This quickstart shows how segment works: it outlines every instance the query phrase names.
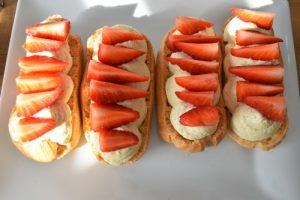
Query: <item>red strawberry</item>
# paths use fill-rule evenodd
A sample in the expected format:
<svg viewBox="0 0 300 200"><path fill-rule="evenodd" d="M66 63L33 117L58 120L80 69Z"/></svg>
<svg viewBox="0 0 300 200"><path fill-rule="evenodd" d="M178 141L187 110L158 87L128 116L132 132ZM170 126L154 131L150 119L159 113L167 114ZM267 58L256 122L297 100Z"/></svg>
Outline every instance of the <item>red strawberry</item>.
<svg viewBox="0 0 300 200"><path fill-rule="evenodd" d="M55 127L55 122L53 119L41 118L29 117L27 118L23 118L18 121L18 125L17 129L19 134L20 134L19 138L21 142L26 142L31 141L41 136L49 131Z"/></svg>
<svg viewBox="0 0 300 200"><path fill-rule="evenodd" d="M97 62L93 60L90 60L88 67L87 78L89 81L93 79L95 80L111 82L116 83L122 83L141 82L146 81L149 79L148 77L122 69Z"/></svg>
<svg viewBox="0 0 300 200"><path fill-rule="evenodd" d="M219 123L220 117L218 108L217 108L213 106L202 106L192 109L185 113L180 116L180 123L185 126L189 126L193 127L198 126L211 126L216 125Z"/></svg>
<svg viewBox="0 0 300 200"><path fill-rule="evenodd" d="M233 15L234 15L243 21L247 22L251 22L255 24L259 27L266 29L271 29L272 27L274 16L272 13L263 12L259 11L255 11L237 8L232 8L231 11Z"/></svg>
<svg viewBox="0 0 300 200"><path fill-rule="evenodd" d="M193 43L189 43L177 42L176 44L175 42L175 47L180 51L182 51L187 54L194 58L194 59L210 61L214 60L218 60L219 56L219 48L218 43L201 43L197 44Z"/></svg>
<svg viewBox="0 0 300 200"><path fill-rule="evenodd" d="M112 130L102 130L100 134L100 139L99 137L100 143L100 147L102 152L110 152L130 147L139 143L139 138L134 134L128 131Z"/></svg>
<svg viewBox="0 0 300 200"><path fill-rule="evenodd" d="M176 77L175 80L177 84L187 89L187 90L196 91L216 91L218 87L219 83L218 78L218 74L214 73L209 73L211 74L192 75L190 76Z"/></svg>
<svg viewBox="0 0 300 200"><path fill-rule="evenodd" d="M275 44L270 44L258 46L249 47L245 47L237 49L238 48L232 48L231 50L231 54L234 56L246 58L250 58L256 60L271 61L269 60L279 59L280 57L280 52L278 43L273 43Z"/></svg>
<svg viewBox="0 0 300 200"><path fill-rule="evenodd" d="M107 27L103 27L102 30L102 42L103 44L114 45L118 43L127 42L125 41L132 40L143 40L144 38L144 36L136 33L134 33L118 28Z"/></svg>
<svg viewBox="0 0 300 200"><path fill-rule="evenodd" d="M229 72L236 75L241 77L249 81L261 83L272 84L278 84L282 83L284 74L284 68L279 65L275 65L273 66L249 66L231 67L229 68Z"/></svg>
<svg viewBox="0 0 300 200"><path fill-rule="evenodd" d="M50 39L39 38L31 36L27 36L26 39L24 46L25 49L30 52L34 53L44 51L55 51L62 47L64 43L63 41L52 40Z"/></svg>
<svg viewBox="0 0 300 200"><path fill-rule="evenodd" d="M283 41L282 39L277 37L264 34L258 32L242 30L237 30L236 33L236 43L241 46L246 46L256 44L268 44L281 42Z"/></svg>
<svg viewBox="0 0 300 200"><path fill-rule="evenodd" d="M177 42L194 43L215 43L220 41L220 37L219 36L215 36L199 35L173 35L173 34L169 36L167 42L167 46L170 50L174 52L178 50L175 47L175 43Z"/></svg>
<svg viewBox="0 0 300 200"><path fill-rule="evenodd" d="M92 103L90 106L90 110L91 126L92 130L97 131L101 131L104 129L112 129L129 123L134 121L139 118L139 114L138 112L128 108L121 106L117 105L101 104Z"/></svg>
<svg viewBox="0 0 300 200"><path fill-rule="evenodd" d="M27 117L31 116L54 103L57 98L61 95L63 91L61 89L58 89L50 91L36 93L26 94L20 94L17 96L16 105L16 112L18 117Z"/></svg>
<svg viewBox="0 0 300 200"><path fill-rule="evenodd" d="M244 98L248 96L267 96L276 95L283 92L284 89L283 86L275 85L269 85L254 83L243 81L238 81L236 86L237 96L237 101L241 102L243 99Z"/></svg>
<svg viewBox="0 0 300 200"><path fill-rule="evenodd" d="M213 24L207 21L202 20L194 18L182 16L178 16L176 19L175 25L177 30L178 30L183 34L189 35L193 34L210 27L214 25Z"/></svg>
<svg viewBox="0 0 300 200"><path fill-rule="evenodd" d="M98 103L114 103L130 99L140 98L145 97L149 95L149 92L136 88L124 85L121 85L107 82L92 80L90 82L89 93L89 97L94 101Z"/></svg>
<svg viewBox="0 0 300 200"><path fill-rule="evenodd" d="M101 62L102 62L106 64L115 66L132 61L134 59L144 54L144 52L133 49L128 48L124 47L101 44L99 45L98 58Z"/></svg>
<svg viewBox="0 0 300 200"><path fill-rule="evenodd" d="M32 55L34 56L29 56L23 57L19 59L19 66L21 71L25 74L35 72L59 72L64 71L67 67L68 64L64 62L57 59L45 56L44 56Z"/></svg>
<svg viewBox="0 0 300 200"><path fill-rule="evenodd" d="M16 78L16 82L18 90L21 93L27 93L38 92L47 91L55 88L62 84L62 78L59 74L55 73L51 73L42 72L38 73L26 74L20 76Z"/></svg>
<svg viewBox="0 0 300 200"><path fill-rule="evenodd" d="M269 119L276 121L282 122L285 118L286 114L287 102L286 97L280 96L248 96L243 99L244 103L260 112L263 115Z"/></svg>
<svg viewBox="0 0 300 200"><path fill-rule="evenodd" d="M199 92L181 91L177 91L175 92L177 96L177 97L184 101L192 104L196 106L206 106L213 105L214 94L215 93L211 91L205 92Z"/></svg>
<svg viewBox="0 0 300 200"><path fill-rule="evenodd" d="M203 74L208 73L218 73L219 69L219 63L214 61L204 61L191 59L177 58L165 57L165 61L166 60L175 65L175 64L177 65L183 70L187 71L193 75Z"/></svg>
<svg viewBox="0 0 300 200"><path fill-rule="evenodd" d="M70 29L70 21L65 19L63 19L56 21L52 22L42 23L31 25L26 27L26 34L32 36L40 38L50 39L62 41L65 41L68 36Z"/></svg>

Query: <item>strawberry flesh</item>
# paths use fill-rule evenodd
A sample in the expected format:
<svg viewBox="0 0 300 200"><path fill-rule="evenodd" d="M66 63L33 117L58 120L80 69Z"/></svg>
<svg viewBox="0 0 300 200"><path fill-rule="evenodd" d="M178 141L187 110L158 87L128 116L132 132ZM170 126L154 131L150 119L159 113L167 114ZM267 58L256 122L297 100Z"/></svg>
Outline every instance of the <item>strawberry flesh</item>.
<svg viewBox="0 0 300 200"><path fill-rule="evenodd" d="M55 51L61 48L64 44L64 42L50 39L47 39L30 36L27 36L26 39L24 46L25 50L26 50L32 53L40 52L45 51Z"/></svg>
<svg viewBox="0 0 300 200"><path fill-rule="evenodd" d="M274 36L268 35L253 31L239 30L237 30L236 33L236 44L242 46L246 46L256 44L270 44L275 43L282 42L284 41L280 38Z"/></svg>
<svg viewBox="0 0 300 200"><path fill-rule="evenodd" d="M143 40L144 38L144 36L136 33L134 33L124 30L118 28L108 27L107 26L102 28L102 42L103 44L114 45L118 43L127 42L125 41L132 40Z"/></svg>
<svg viewBox="0 0 300 200"><path fill-rule="evenodd" d="M213 26L213 24L207 21L202 20L194 18L183 16L178 16L176 19L175 25L176 29L180 31L182 34L189 35L194 34L200 31Z"/></svg>
<svg viewBox="0 0 300 200"><path fill-rule="evenodd" d="M219 109L213 106L201 106L190 110L180 116L180 123L185 126L189 126L193 127L198 126L214 126L218 124L220 119Z"/></svg>
<svg viewBox="0 0 300 200"><path fill-rule="evenodd" d="M98 103L114 103L127 100L130 99L140 98L145 97L149 95L149 92L136 88L124 85L106 82L102 81L92 80L90 82L89 93L89 97L94 101Z"/></svg>
<svg viewBox="0 0 300 200"><path fill-rule="evenodd" d="M218 78L218 74L214 73L209 73L211 74L192 75L190 76L176 77L175 79L176 83L182 87L186 88L187 90L194 91L216 91L218 87L219 83Z"/></svg>
<svg viewBox="0 0 300 200"><path fill-rule="evenodd" d="M175 93L178 98L184 101L194 105L197 106L212 106L213 104L214 94L215 93L211 91L205 92L199 92L181 91L176 91Z"/></svg>
<svg viewBox="0 0 300 200"><path fill-rule="evenodd" d="M100 148L102 152L110 152L115 151L133 146L139 143L139 138L134 134L128 131L114 130L102 130L100 133L100 139L99 137L100 143Z"/></svg>

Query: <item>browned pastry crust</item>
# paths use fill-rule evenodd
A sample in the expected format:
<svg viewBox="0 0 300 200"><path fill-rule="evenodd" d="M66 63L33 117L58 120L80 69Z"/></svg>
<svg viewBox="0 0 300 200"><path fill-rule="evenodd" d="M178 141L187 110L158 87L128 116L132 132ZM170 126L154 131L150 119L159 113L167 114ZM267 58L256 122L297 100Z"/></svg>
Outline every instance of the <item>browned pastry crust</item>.
<svg viewBox="0 0 300 200"><path fill-rule="evenodd" d="M23 143L12 140L15 146L27 157L36 161L41 162L49 162L58 159L62 158L64 156L77 146L78 143L81 136L82 129L81 128L80 110L78 102L79 92L79 86L81 78L82 70L82 48L80 36L75 36L71 35L68 37L68 41L70 48L70 53L73 59L73 64L68 74L71 78L74 84L73 92L68 102L68 106L69 105L72 112L72 136L69 142L65 145L58 144L58 143L47 140L42 141L41 143L34 148L26 148ZM12 114L15 110L15 107L12 112Z"/></svg>
<svg viewBox="0 0 300 200"><path fill-rule="evenodd" d="M170 75L168 68L168 62L164 58L170 55L171 51L166 47L166 42L170 34L176 29L172 28L165 36L162 42L158 53L157 60L156 74L157 78L156 90L157 94L157 120L159 128L160 135L163 140L169 143L173 143L176 147L184 151L189 152L195 152L204 151L205 147L212 146L217 146L224 137L226 133L226 128L227 124L226 115L224 108L224 103L221 95L219 102L217 106L220 112L221 118L215 133L209 136L205 137L201 139L193 140L188 140L183 137L175 130L170 121L170 115L171 107L168 102L165 90L165 84L167 79ZM220 73L221 75L222 58L220 54L219 58L220 66ZM221 81L220 79L220 86L222 86Z"/></svg>
<svg viewBox="0 0 300 200"><path fill-rule="evenodd" d="M271 149L275 147L279 144L280 144L283 139L286 135L288 128L288 119L287 115L279 130L275 133L274 133L272 137L259 141L250 141L240 138L231 128L231 117L232 115L228 109L226 109L228 122L227 123L228 130L227 131L228 136L236 142L241 146L247 148L253 148L257 147L261 149L266 151ZM224 30L226 26L230 21L233 17L229 17L226 21L223 26L222 32L222 36L224 34ZM224 56L225 54L225 48L226 42L222 41L222 50ZM284 67L282 57L280 57L280 62ZM224 66L223 69L225 69Z"/></svg>
<svg viewBox="0 0 300 200"><path fill-rule="evenodd" d="M141 145L138 151L126 164L131 164L138 160L145 152L147 148L150 135L151 131L151 123L153 106L154 94L154 58L152 45L146 36L144 35L146 39L147 44L147 48L146 63L150 71L150 85L148 91L150 91L150 95L146 98L147 110L147 114L143 123L138 127L141 132L142 136L142 140ZM86 67L81 85L81 92L82 118L83 128L87 142L90 143L89 138L89 133L91 129L90 124L90 110L89 105L88 90L89 84L86 79L87 69ZM93 51L93 46L96 36L101 33L101 28L95 31L89 38L87 43L86 58L86 66L88 66L89 61L92 59ZM108 164L97 152L94 148L90 145L96 158Z"/></svg>

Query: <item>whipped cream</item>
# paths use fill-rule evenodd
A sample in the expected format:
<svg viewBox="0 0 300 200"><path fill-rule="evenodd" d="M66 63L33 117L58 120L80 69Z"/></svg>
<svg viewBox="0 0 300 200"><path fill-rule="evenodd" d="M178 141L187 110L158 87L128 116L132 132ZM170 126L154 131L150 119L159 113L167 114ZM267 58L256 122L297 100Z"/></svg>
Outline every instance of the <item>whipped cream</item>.
<svg viewBox="0 0 300 200"><path fill-rule="evenodd" d="M194 108L196 107L188 103L182 102L172 107L170 114L170 120L173 126L177 132L185 138L191 140L201 139L202 138L208 136L212 134L216 131L217 127L217 125L213 126L195 126L197 127L186 126L182 125L179 120L181 115Z"/></svg>
<svg viewBox="0 0 300 200"><path fill-rule="evenodd" d="M277 132L281 125L281 123L265 118L262 114L253 108L244 104L240 104L235 110L232 116L231 125L232 129L237 135L243 139L251 141L257 141L265 139L270 137L275 133Z"/></svg>
<svg viewBox="0 0 300 200"><path fill-rule="evenodd" d="M228 22L224 30L223 40L226 42L233 43L235 44L235 39L236 31L239 30L251 30L260 32L268 35L272 35L273 34L272 30L269 30L263 29L259 27L255 24L250 22L245 22L241 20L237 17L234 17L234 18L229 21L231 22Z"/></svg>
<svg viewBox="0 0 300 200"><path fill-rule="evenodd" d="M238 104L237 100L236 91L236 87L237 81L240 81L245 80L241 78L236 76L234 76L230 78L226 83L223 90L223 95L225 103L231 113L233 113Z"/></svg>
<svg viewBox="0 0 300 200"><path fill-rule="evenodd" d="M98 132L90 131L88 135L89 135L89 138L90 144L95 151L107 162L112 165L116 165L115 166L123 164L130 160L138 151L140 147L142 138L141 139L141 134L136 125L129 124L117 128L114 130L120 130L129 131L136 135L139 139L139 143L136 145L126 148L111 152L102 152L100 148L99 137L100 137Z"/></svg>
<svg viewBox="0 0 300 200"><path fill-rule="evenodd" d="M55 127L46 133L34 140L22 143L28 148L31 148L31 146L39 145L42 141L47 140L63 145L67 145L72 135L72 115L71 110L68 104L61 102L57 102L49 107L43 109L37 113L33 115L33 117L44 118L50 118L54 120L56 125ZM19 136L20 132L18 130L18 121L23 117L17 117L15 111L10 118L9 123L9 129L11 136L13 140L18 142L20 137Z"/></svg>

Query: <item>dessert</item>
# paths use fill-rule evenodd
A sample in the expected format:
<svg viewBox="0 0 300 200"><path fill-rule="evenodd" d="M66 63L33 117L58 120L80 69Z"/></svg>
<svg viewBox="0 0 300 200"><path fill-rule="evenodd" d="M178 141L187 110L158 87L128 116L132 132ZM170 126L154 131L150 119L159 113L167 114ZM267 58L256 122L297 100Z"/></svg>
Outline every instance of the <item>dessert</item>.
<svg viewBox="0 0 300 200"><path fill-rule="evenodd" d="M153 105L154 75L154 62L152 45L145 35L130 26L124 25L116 25L111 27L105 26L95 31L89 38L87 42L87 65L81 87L81 95L83 122L83 127L87 141L97 158L111 165L118 165L131 164L140 158L146 150L150 134L152 109Z"/></svg>
<svg viewBox="0 0 300 200"><path fill-rule="evenodd" d="M231 10L234 16L228 19L224 26L223 35L224 68L226 79L226 83L223 91L223 95L228 112L228 133L230 137L242 146L248 148L258 147L264 150L268 150L273 148L280 143L286 134L288 126L287 113L287 99L283 96L284 88L283 84L284 70L279 45L283 40L274 36L272 27L274 16L272 13L242 9L238 8L232 8Z"/></svg>
<svg viewBox="0 0 300 200"><path fill-rule="evenodd" d="M26 51L26 56L19 59L19 75L16 79L17 89L19 93L16 98L16 104L11 113L8 126L11 138L16 147L27 157L40 162L49 162L61 158L73 149L78 144L81 134L81 122L78 101L78 94L79 84L81 77L81 59L82 50L80 38L79 36L70 35L70 21L61 17L60 15L54 15L39 23L25 27L27 36L23 47Z"/></svg>
<svg viewBox="0 0 300 200"><path fill-rule="evenodd" d="M187 152L197 152L202 151L208 146L216 145L223 139L226 129L226 117L222 98L220 94L222 88L221 71L221 67L222 58L219 43L220 37L216 36L213 29L213 24L207 21L190 17L181 16L176 18L176 24L165 36L160 47L157 59L157 97L158 113L157 111L158 122L161 138L167 142L172 143L178 148Z"/></svg>

